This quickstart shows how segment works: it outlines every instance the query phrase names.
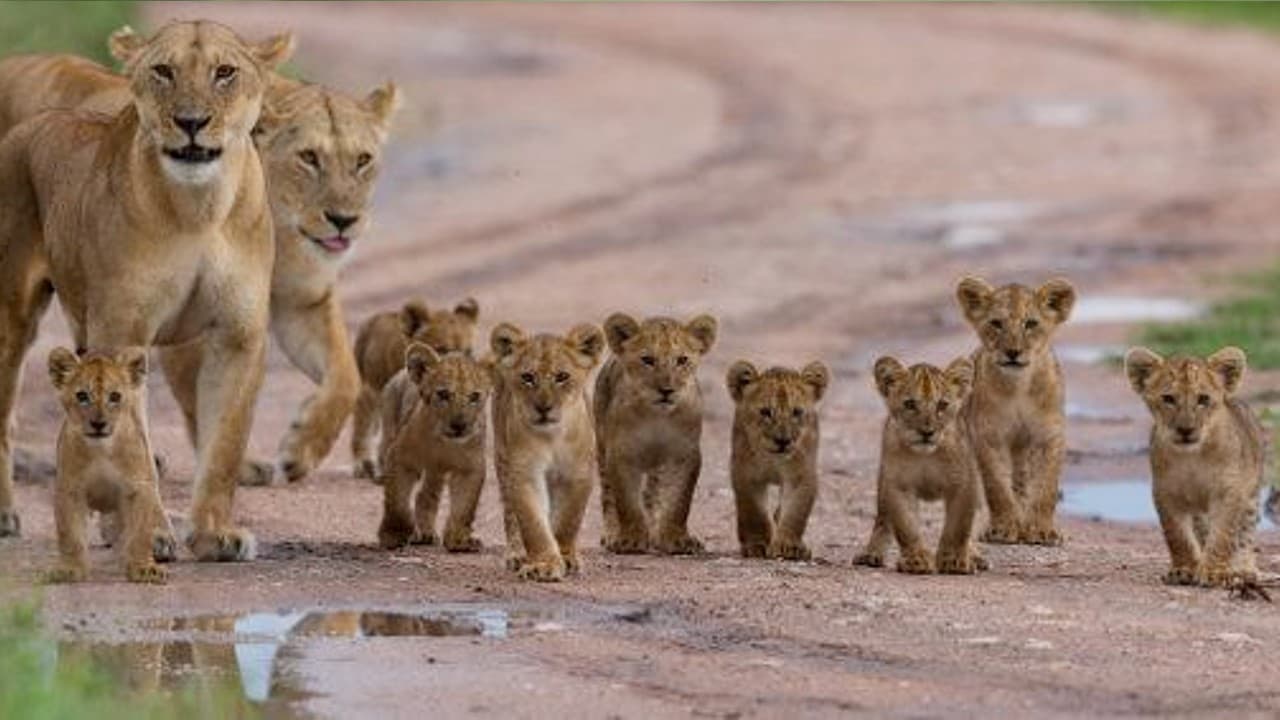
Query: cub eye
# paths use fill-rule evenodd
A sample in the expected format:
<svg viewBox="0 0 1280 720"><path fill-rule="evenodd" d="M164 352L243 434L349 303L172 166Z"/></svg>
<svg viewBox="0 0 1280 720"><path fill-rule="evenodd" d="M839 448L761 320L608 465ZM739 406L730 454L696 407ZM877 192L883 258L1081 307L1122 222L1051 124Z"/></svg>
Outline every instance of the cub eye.
<svg viewBox="0 0 1280 720"><path fill-rule="evenodd" d="M366 152L358 154L356 161L356 165L357 169L362 169L371 163L373 159L372 155Z"/></svg>
<svg viewBox="0 0 1280 720"><path fill-rule="evenodd" d="M555 374L554 379L556 383L562 385L566 383L570 380L570 374L565 371L560 371Z"/></svg>
<svg viewBox="0 0 1280 720"><path fill-rule="evenodd" d="M521 381L526 385L531 387L536 385L536 378L534 374L530 372L525 372L520 375Z"/></svg>
<svg viewBox="0 0 1280 720"><path fill-rule="evenodd" d="M233 78L237 73L237 68L231 65L222 64L216 67L214 74L215 81L224 82Z"/></svg>
<svg viewBox="0 0 1280 720"><path fill-rule="evenodd" d="M656 364L656 358L650 355L642 356L641 361L645 366L654 367Z"/></svg>
<svg viewBox="0 0 1280 720"><path fill-rule="evenodd" d="M151 71L155 77L167 82L171 82L174 78L173 70L171 66L164 64L158 64L151 67Z"/></svg>
<svg viewBox="0 0 1280 720"><path fill-rule="evenodd" d="M468 397L469 402L472 404L478 404L481 399L481 393L477 392L472 392Z"/></svg>
<svg viewBox="0 0 1280 720"><path fill-rule="evenodd" d="M320 161L316 152L312 150L304 150L298 153L299 159L305 164L313 168L318 169L320 168Z"/></svg>
<svg viewBox="0 0 1280 720"><path fill-rule="evenodd" d="M1161 396L1161 400L1164 404L1169 405L1176 405L1177 401L1176 397L1170 394L1165 394Z"/></svg>
<svg viewBox="0 0 1280 720"><path fill-rule="evenodd" d="M82 405L86 405L90 403L91 398L88 392L82 391L78 391L75 396L76 401Z"/></svg>
<svg viewBox="0 0 1280 720"><path fill-rule="evenodd" d="M990 327L996 330L1001 330L1004 328L1004 324L1002 320L998 319L993 319L988 322Z"/></svg>
<svg viewBox="0 0 1280 720"><path fill-rule="evenodd" d="M1038 327L1040 323L1037 319L1031 318L1033 319L1027 319L1024 323L1024 327L1027 329L1034 329Z"/></svg>
<svg viewBox="0 0 1280 720"><path fill-rule="evenodd" d="M1199 406L1204 407L1208 407L1211 401L1210 395L1204 394L1200 394L1197 399Z"/></svg>
<svg viewBox="0 0 1280 720"><path fill-rule="evenodd" d="M449 390L445 389L439 389L436 393L437 398L442 401L446 401L451 400L452 394Z"/></svg>
<svg viewBox="0 0 1280 720"><path fill-rule="evenodd" d="M905 410L913 412L917 410L918 408L917 402L913 399L908 399L904 401L903 406Z"/></svg>
<svg viewBox="0 0 1280 720"><path fill-rule="evenodd" d="M686 355L678 356L676 361L678 366L687 366L690 360L690 358Z"/></svg>
<svg viewBox="0 0 1280 720"><path fill-rule="evenodd" d="M760 416L766 419L771 419L773 416L773 411L770 407L765 407L760 409Z"/></svg>
<svg viewBox="0 0 1280 720"><path fill-rule="evenodd" d="M949 408L949 404L947 400L942 400L937 403L937 408L939 412L945 411Z"/></svg>
<svg viewBox="0 0 1280 720"><path fill-rule="evenodd" d="M108 395L108 401L113 404L118 404L122 398L121 393L114 391Z"/></svg>

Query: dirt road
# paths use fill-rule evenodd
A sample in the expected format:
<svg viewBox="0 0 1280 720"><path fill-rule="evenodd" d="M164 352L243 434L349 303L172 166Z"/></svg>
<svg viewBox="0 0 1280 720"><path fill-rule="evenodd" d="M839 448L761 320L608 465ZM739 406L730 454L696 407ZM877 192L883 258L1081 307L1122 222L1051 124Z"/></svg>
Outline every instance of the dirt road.
<svg viewBox="0 0 1280 720"><path fill-rule="evenodd" d="M1181 28L1079 8L755 5L557 6L290 5L155 6L152 18L214 16L252 33L292 26L300 38L299 65L316 79L358 92L392 76L408 95L380 190L377 231L359 250L342 283L351 322L417 294L442 304L468 294L480 299L484 333L500 319L554 331L616 311L719 315L722 339L702 370L709 403L704 468L691 524L714 555L697 559L615 558L597 551L599 512L589 515L585 576L554 587L519 583L502 570L497 491L487 488L478 528L489 547L480 556L450 556L429 548L388 555L374 547L380 490L350 477L346 441L307 484L240 490L236 511L262 542L262 559L247 565L177 564L168 588L133 588L119 581L106 551L96 550L94 582L44 591L47 618L69 638L192 640L188 630L157 633L155 620L215 613L241 617L240 631L280 609L389 609L458 619L457 636L356 639L350 615L284 643L266 662L269 690L288 711L344 717L421 717L429 708L450 715L629 717L894 715L1269 715L1280 709L1274 672L1280 608L1159 584L1168 556L1154 526L1067 518L1062 549L987 547L994 569L979 578L911 577L848 566L870 528L881 407L865 371L885 351L942 363L973 344L949 298L962 271L1031 282L1062 273L1077 282L1083 304L1059 337L1069 388L1068 500L1094 482L1145 481L1145 414L1116 369L1098 362L1142 314L1195 309L1152 299L1212 299L1217 272L1250 267L1276 246L1273 200L1280 189L1280 44L1244 33ZM821 562L785 565L737 559L727 474L729 409L722 372L738 356L788 364L824 358L836 375L823 412L822 491L808 537ZM47 485L20 487L26 535L0 546L0 571L25 585L55 556ZM49 347L66 335L52 317L27 369L18 437L47 458L59 413L40 367ZM308 384L275 353L259 406L254 450L270 454ZM152 394L153 432L174 466L163 491L171 507L186 507L191 464L175 408L158 384ZM197 660L258 687L238 648L232 661ZM1261 532L1261 568L1280 571L1280 537ZM1249 394L1280 387L1280 375L1252 374Z"/></svg>

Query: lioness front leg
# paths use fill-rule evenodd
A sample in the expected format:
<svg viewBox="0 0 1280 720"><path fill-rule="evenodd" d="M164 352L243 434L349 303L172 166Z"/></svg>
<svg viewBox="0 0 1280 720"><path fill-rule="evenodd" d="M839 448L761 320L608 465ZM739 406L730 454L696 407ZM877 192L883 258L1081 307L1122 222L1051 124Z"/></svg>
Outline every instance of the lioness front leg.
<svg viewBox="0 0 1280 720"><path fill-rule="evenodd" d="M658 473L656 479L661 483L661 501L654 524L654 548L659 552L669 554L701 554L704 550L703 543L688 532L688 519L701 467L700 452L687 463Z"/></svg>
<svg viewBox="0 0 1280 720"><path fill-rule="evenodd" d="M780 503L777 527L769 549L769 556L789 560L809 560L812 553L802 540L816 498L817 488L817 478L810 475L805 475L795 479L783 482L780 494Z"/></svg>
<svg viewBox="0 0 1280 720"><path fill-rule="evenodd" d="M356 403L361 387L358 370L350 348L340 305L332 291L320 305L301 307L282 307L283 302L272 302L272 332L291 361L319 386L316 392L302 403L280 446L280 467L289 483L304 479L327 455Z"/></svg>
<svg viewBox="0 0 1280 720"><path fill-rule="evenodd" d="M1011 544L1019 542L1020 532L1019 503L1013 492L1012 481L1013 462L1008 447L997 447L980 444L975 448L989 512L989 526L980 538L983 542Z"/></svg>
<svg viewBox="0 0 1280 720"><path fill-rule="evenodd" d="M1055 514L1058 497L1061 471L1065 448L1060 431L1047 442L1024 449L1022 464L1025 472L1026 494L1026 510L1019 538L1023 543L1046 545L1060 545L1063 539L1055 524Z"/></svg>
<svg viewBox="0 0 1280 720"><path fill-rule="evenodd" d="M642 501L644 475L620 461L609 461L602 471L602 491L611 501L604 506L607 513L610 505L616 518L616 532L604 536L602 545L611 552L621 554L633 554L646 552L649 540L648 524Z"/></svg>

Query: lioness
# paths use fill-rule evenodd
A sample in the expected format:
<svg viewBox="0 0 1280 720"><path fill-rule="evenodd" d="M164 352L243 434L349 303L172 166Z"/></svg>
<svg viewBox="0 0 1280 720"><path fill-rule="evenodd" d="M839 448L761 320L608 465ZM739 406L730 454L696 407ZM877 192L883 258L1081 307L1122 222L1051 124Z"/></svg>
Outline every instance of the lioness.
<svg viewBox="0 0 1280 720"><path fill-rule="evenodd" d="M987 564L973 552L971 541L974 519L981 501L981 485L962 409L971 391L974 371L970 359L955 359L945 370L923 363L905 367L896 358L885 356L874 364L875 385L889 409L883 431L877 494L877 511L872 535L854 563L881 568L891 536L897 540L899 549L898 572L926 574L935 570L935 556L924 546L915 516L917 501L942 499L945 504L945 519L936 554L936 569L942 573L971 574Z"/></svg>
<svg viewBox="0 0 1280 720"><path fill-rule="evenodd" d="M76 582L84 579L87 569L86 527L89 510L122 515L123 560L127 577L131 582L164 583L168 573L152 559L158 529L167 526L160 500L155 470L146 435L145 404L146 352L140 348L117 353L91 352L80 358L66 348L55 348L48 357L49 375L67 414L58 437L54 506L60 559L57 567L45 575L48 582Z"/></svg>
<svg viewBox="0 0 1280 720"><path fill-rule="evenodd" d="M232 502L262 373L274 246L262 170L249 135L259 115L266 75L290 54L293 42L287 34L250 45L222 26L204 21L169 24L147 41L132 35L113 36L113 53L125 59L133 101L113 116L57 109L31 118L10 131L0 143L0 535L18 532L12 500L11 424L20 369L55 287L78 347L123 347L177 344L202 339L199 416L212 430L201 437L189 545L200 560L244 559L252 555L252 535L231 525Z"/></svg>
<svg viewBox="0 0 1280 720"><path fill-rule="evenodd" d="M1062 538L1055 525L1055 513L1065 449L1064 389L1061 371L1050 342L1053 332L1069 318L1077 294L1067 280L1053 279L1034 289L1016 283L997 288L974 276L960 280L955 294L964 316L979 336L981 344L972 357L975 370L974 387L965 411L990 513L990 525L980 539L993 543L1059 544Z"/></svg>
<svg viewBox="0 0 1280 720"><path fill-rule="evenodd" d="M519 328L504 322L491 332L491 347L496 359L496 388L492 406L495 447L495 465L503 504L508 563L522 578L554 582L581 568L577 551L577 537L592 489L595 466L595 443L585 385L603 350L605 341L599 327L579 324L563 337L547 334L527 336Z"/></svg>
<svg viewBox="0 0 1280 720"><path fill-rule="evenodd" d="M414 342L405 353L404 369L387 383L382 396L384 437L380 460L384 475L384 513L379 532L381 546L394 549L407 543L434 544L436 515L443 488L448 484L450 509L443 535L443 547L452 552L477 552L482 545L473 535L472 528L485 477L485 409L492 386L492 367L459 352L441 356L425 344ZM413 511L409 510L410 495L421 482Z"/></svg>
<svg viewBox="0 0 1280 720"><path fill-rule="evenodd" d="M413 342L422 342L440 355L456 352L471 355L479 308L475 299L467 298L460 302L451 310L430 311L424 301L415 300L405 304L400 311L379 313L366 320L358 330L354 351L361 387L352 422L351 442L356 476L376 480L379 476L378 465L371 451L372 442L381 424L379 408L383 387L404 367L406 348Z"/></svg>
<svg viewBox="0 0 1280 720"><path fill-rule="evenodd" d="M751 363L741 359L729 368L725 382L735 405L732 436L731 477L737 513L737 526L742 556L808 560L812 553L802 540L818 489L817 463L820 434L817 407L829 384L829 372L821 362L812 362L799 371L775 366L761 373ZM779 486L778 504L772 514L767 508L769 486Z"/></svg>
<svg viewBox="0 0 1280 720"><path fill-rule="evenodd" d="M1266 445L1266 433L1246 403L1235 396L1247 368L1245 353L1236 347L1225 347L1205 359L1176 356L1166 360L1148 348L1131 348L1125 356L1125 369L1133 389L1140 395L1154 418L1150 452L1153 497L1172 562L1165 579L1168 584L1224 586L1255 581L1256 575L1254 536Z"/></svg>
<svg viewBox="0 0 1280 720"><path fill-rule="evenodd" d="M718 326L714 318L703 314L684 324L669 318L649 318L642 323L622 312L608 317L604 327L612 355L597 377L594 399L594 415L598 458L600 465L605 548L615 553L637 553L651 549L670 554L701 553L703 544L687 532L688 515L701 467L702 398L697 379L698 364L714 343Z"/></svg>

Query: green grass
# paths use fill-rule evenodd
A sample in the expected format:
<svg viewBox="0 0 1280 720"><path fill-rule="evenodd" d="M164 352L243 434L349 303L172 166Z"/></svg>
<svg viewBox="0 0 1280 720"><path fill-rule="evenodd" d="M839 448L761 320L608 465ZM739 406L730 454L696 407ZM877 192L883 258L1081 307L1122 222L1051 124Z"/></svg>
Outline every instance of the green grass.
<svg viewBox="0 0 1280 720"><path fill-rule="evenodd" d="M94 2L38 1L0 1L0 56L26 52L66 52L79 54L109 65L113 64L107 50L106 41L110 33L121 26L135 21L136 3L132 0L99 0Z"/></svg>
<svg viewBox="0 0 1280 720"><path fill-rule="evenodd" d="M1233 25L1248 26L1271 30L1280 30L1280 3L1270 2L1195 1L1191 2L1129 2L1107 3L1108 7L1120 9L1152 13L1183 21L1217 25Z"/></svg>
<svg viewBox="0 0 1280 720"><path fill-rule="evenodd" d="M1233 297L1213 305L1203 317L1183 322L1147 325L1139 330L1138 341L1163 354L1178 353L1205 356L1226 345L1236 345L1245 350L1251 367L1280 368L1280 265L1271 269L1238 278L1239 293Z"/></svg>

